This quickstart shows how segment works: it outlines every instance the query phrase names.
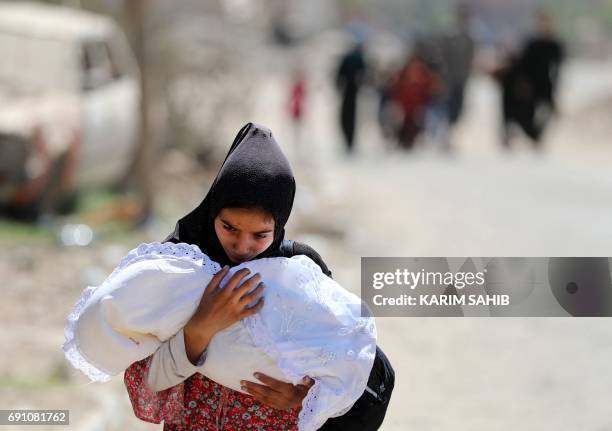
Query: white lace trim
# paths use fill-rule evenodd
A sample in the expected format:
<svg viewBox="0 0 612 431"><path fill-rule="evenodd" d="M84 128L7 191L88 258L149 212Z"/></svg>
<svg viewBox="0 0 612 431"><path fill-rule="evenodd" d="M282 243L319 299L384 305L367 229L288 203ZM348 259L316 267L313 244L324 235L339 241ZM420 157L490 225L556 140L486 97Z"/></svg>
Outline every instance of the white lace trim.
<svg viewBox="0 0 612 431"><path fill-rule="evenodd" d="M103 371L93 366L80 352L78 346L78 342L75 336L76 324L88 301L91 296L95 291L97 287L91 286L84 290L67 319L64 331L65 341L62 347L65 356L72 366L85 374L90 380L102 382L110 380L111 376Z"/></svg>
<svg viewBox="0 0 612 431"><path fill-rule="evenodd" d="M260 348L274 360L287 378L291 381L296 382L301 381L303 376L296 371L287 360L283 360L282 355L269 335L269 330L263 321L260 314L256 313L242 320L243 324L247 328L256 347ZM302 408L298 416L298 429L301 431L317 431L324 423L316 413L321 411L319 394L321 387L321 383L316 380L314 384L309 390L302 402ZM300 263L304 266L310 269L313 279L316 280L314 286L315 292L321 301L320 305L327 306L326 300L322 300L325 296L319 287L324 276L317 265L309 259L299 259Z"/></svg>
<svg viewBox="0 0 612 431"><path fill-rule="evenodd" d="M315 380L315 384L309 389L307 395L302 402L302 408L298 416L298 422L301 426L301 429L308 431L310 430L314 431L320 428L325 423L318 419L314 412L320 411L318 394L319 395L321 383Z"/></svg>
<svg viewBox="0 0 612 431"><path fill-rule="evenodd" d="M122 259L117 267L106 280L110 280L118 272L135 262L149 258L153 255L160 257L173 257L189 261L197 261L202 260L202 267L208 271L212 275L216 274L221 268L219 264L211 260L207 255L202 252L198 246L192 244L182 243L177 244L169 242L162 243L157 242L143 243L136 248L132 250Z"/></svg>
<svg viewBox="0 0 612 431"><path fill-rule="evenodd" d="M201 266L212 275L216 274L221 268L219 264L213 261L195 245L184 243L164 243L155 242L140 244L137 248L133 249L121 260L119 264L107 278L103 284L107 283L119 272L131 264L154 256L159 257L172 257L189 261L202 261ZM65 341L62 347L65 357L73 367L81 371L93 381L106 382L113 376L108 373L93 366L80 351L78 341L75 335L76 325L90 298L98 287L90 286L84 290L67 318L64 330Z"/></svg>

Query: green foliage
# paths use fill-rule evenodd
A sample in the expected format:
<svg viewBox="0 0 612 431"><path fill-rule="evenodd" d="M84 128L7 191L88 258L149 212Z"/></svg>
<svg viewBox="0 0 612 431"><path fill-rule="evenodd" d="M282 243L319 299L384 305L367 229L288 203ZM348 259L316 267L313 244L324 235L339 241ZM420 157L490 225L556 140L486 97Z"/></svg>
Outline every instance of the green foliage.
<svg viewBox="0 0 612 431"><path fill-rule="evenodd" d="M34 244L50 244L54 242L56 237L55 231L51 226L43 227L35 225L30 223L26 223L2 219L0 219L0 243L7 244L7 243Z"/></svg>

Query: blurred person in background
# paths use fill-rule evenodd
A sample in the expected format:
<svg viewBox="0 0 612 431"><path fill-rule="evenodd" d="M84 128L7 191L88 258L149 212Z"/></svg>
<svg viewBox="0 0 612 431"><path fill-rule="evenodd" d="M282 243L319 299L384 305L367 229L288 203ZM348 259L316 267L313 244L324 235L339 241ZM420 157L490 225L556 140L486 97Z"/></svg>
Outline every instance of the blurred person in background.
<svg viewBox="0 0 612 431"><path fill-rule="evenodd" d="M303 124L305 106L307 99L307 87L306 74L304 68L300 65L296 65L291 72L290 81L290 87L288 105L288 113L291 120L294 136L294 145L297 147L301 147Z"/></svg>
<svg viewBox="0 0 612 431"><path fill-rule="evenodd" d="M341 58L336 76L336 85L341 98L340 121L341 128L347 149L350 154L353 150L355 135L358 97L360 89L364 81L366 72L366 62L364 54L363 41L357 41L351 49Z"/></svg>
<svg viewBox="0 0 612 431"><path fill-rule="evenodd" d="M522 49L516 54L509 53L504 64L495 71L494 75L500 83L502 90L503 136L502 144L509 148L512 135L512 125L518 125L532 141L535 148L539 148L546 127L553 114L557 112L556 94L560 68L565 57L563 44L555 34L553 20L551 16L544 11L539 11L537 17L537 30L536 34L528 38Z"/></svg>
<svg viewBox="0 0 612 431"><path fill-rule="evenodd" d="M469 31L469 25L470 13L468 8L464 5L459 5L456 11L456 24L455 28L443 38L444 41L441 58L444 63L444 78L446 85L446 93L448 114L448 118L450 125L456 124L460 118L463 112L465 88L471 73L474 56L474 41Z"/></svg>
<svg viewBox="0 0 612 431"><path fill-rule="evenodd" d="M454 28L450 31L442 35L437 43L438 56L440 64L440 73L443 84L440 88L441 91L430 111L427 130L433 141L444 150L450 150L449 131L459 120L463 112L465 89L471 73L474 56L474 42L469 30L469 24L470 14L468 8L464 5L458 5L455 12L456 20Z"/></svg>
<svg viewBox="0 0 612 431"><path fill-rule="evenodd" d="M395 101L393 92L398 78L398 66L384 68L378 71L376 88L379 100L377 114L377 118L380 129L383 136L387 142L394 142L396 137L396 132L402 120L402 114L401 109Z"/></svg>
<svg viewBox="0 0 612 431"><path fill-rule="evenodd" d="M439 67L432 55L432 46L424 38L416 42L413 50L398 75L392 90L392 100L400 108L402 120L396 133L399 146L405 149L412 149L417 138L424 131L427 112L435 98L441 94L442 88L442 81L439 71Z"/></svg>

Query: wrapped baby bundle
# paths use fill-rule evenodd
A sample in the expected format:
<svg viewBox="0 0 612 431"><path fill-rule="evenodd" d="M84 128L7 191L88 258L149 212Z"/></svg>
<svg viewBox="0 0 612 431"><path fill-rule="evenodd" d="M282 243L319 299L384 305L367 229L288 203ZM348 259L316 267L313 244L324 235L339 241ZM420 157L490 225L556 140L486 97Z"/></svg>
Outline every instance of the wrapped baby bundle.
<svg viewBox="0 0 612 431"><path fill-rule="evenodd" d="M347 410L363 394L376 353L376 331L373 317L361 317L361 300L323 274L318 266L306 256L295 256L291 258L278 257L258 259L233 267L225 278L226 283L237 270L248 268L252 274L259 273L266 285L264 307L258 312L217 333L208 346L202 373L222 385L241 392L239 380L251 380L255 371L298 385L306 374L316 381L304 400L298 423L299 430L316 430L329 418ZM92 381L104 381L124 371L130 364L153 354L162 343L180 330L194 313L206 287L220 267L192 244L151 243L141 245L129 253L107 279L99 287L87 287L69 316L65 331L64 353L71 364L85 373Z"/></svg>

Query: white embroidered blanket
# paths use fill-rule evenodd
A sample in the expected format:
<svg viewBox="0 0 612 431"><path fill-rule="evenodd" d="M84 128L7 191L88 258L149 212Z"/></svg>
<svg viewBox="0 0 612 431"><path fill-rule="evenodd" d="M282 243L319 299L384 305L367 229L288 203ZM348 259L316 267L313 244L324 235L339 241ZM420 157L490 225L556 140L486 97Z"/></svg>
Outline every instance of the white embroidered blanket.
<svg viewBox="0 0 612 431"><path fill-rule="evenodd" d="M259 273L266 285L264 307L257 313L217 333L209 344L202 374L223 385L241 392L239 380L252 380L255 370L297 385L306 374L316 381L304 400L298 423L299 430L316 430L329 418L347 410L364 392L375 355L376 345L376 330L373 317L361 317L361 300L323 274L318 266L306 256L295 256L291 258L265 258L244 263L231 269L224 281L230 280L232 274L245 267L253 273ZM194 245L166 243L142 244L129 253L107 279L99 287L87 287L68 318L63 349L69 362L94 381L105 381L125 370L130 364L153 354L161 343L179 331L193 314L207 285L220 267Z"/></svg>

